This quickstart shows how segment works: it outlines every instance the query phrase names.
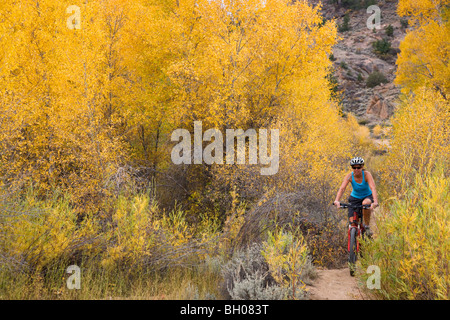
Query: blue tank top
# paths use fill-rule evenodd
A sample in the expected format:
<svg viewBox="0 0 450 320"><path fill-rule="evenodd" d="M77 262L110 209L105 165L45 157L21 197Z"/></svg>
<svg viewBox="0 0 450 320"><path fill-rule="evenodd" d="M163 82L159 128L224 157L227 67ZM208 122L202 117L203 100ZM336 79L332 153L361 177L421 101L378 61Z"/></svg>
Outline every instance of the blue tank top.
<svg viewBox="0 0 450 320"><path fill-rule="evenodd" d="M357 183L354 178L354 174L352 171L352 180L351 182L353 190L352 191L351 196L355 198L362 199L366 198L372 194L372 192L368 184L365 180L364 175L364 170L362 170L362 183Z"/></svg>

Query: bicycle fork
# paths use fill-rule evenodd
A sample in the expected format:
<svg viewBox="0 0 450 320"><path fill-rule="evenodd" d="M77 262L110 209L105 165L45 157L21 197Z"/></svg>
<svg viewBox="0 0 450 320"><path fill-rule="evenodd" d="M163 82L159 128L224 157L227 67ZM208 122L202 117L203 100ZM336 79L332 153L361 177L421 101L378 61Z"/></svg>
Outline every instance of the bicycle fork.
<svg viewBox="0 0 450 320"><path fill-rule="evenodd" d="M350 253L351 247L351 232L353 228L355 228L357 229L356 240L356 252L359 252L359 243L358 239L361 234L361 229L359 224L355 225L350 224L348 230L348 250Z"/></svg>
<svg viewBox="0 0 450 320"><path fill-rule="evenodd" d="M358 216L359 216L357 212L354 212L353 219L354 220L349 223L348 234L348 250L350 253L351 247L351 232L353 228L356 228L357 230L355 239L356 243L356 252L359 252L360 246L359 242L359 238L361 235L362 230L361 227L361 221Z"/></svg>

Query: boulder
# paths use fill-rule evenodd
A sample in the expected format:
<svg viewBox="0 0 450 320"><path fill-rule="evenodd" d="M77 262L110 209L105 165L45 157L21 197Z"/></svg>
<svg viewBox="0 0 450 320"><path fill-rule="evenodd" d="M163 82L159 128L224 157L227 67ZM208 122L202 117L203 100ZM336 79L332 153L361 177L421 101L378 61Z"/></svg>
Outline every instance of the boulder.
<svg viewBox="0 0 450 320"><path fill-rule="evenodd" d="M381 119L382 120L388 119L390 115L392 108L388 102L381 96L377 94L375 94L370 101L367 109L366 114L373 115Z"/></svg>

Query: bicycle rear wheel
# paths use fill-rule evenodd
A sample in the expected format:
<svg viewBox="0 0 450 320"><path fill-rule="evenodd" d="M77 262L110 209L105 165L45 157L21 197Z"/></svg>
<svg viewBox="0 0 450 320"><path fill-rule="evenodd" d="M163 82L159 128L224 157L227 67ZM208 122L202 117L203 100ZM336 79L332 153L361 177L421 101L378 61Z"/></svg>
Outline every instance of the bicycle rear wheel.
<svg viewBox="0 0 450 320"><path fill-rule="evenodd" d="M349 258L349 262L350 276L354 276L356 264L357 256L357 244L356 240L357 234L357 230L356 228L352 228L350 232L350 243Z"/></svg>

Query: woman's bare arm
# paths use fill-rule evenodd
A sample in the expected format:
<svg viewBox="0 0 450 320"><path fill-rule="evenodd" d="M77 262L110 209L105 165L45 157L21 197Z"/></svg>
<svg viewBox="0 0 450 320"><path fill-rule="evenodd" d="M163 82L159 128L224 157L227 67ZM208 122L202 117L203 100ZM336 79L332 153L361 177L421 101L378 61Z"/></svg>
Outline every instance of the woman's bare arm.
<svg viewBox="0 0 450 320"><path fill-rule="evenodd" d="M346 175L337 193L336 199L335 199L334 203L339 209L340 205L340 199L345 191L345 190L347 186L350 181L351 173L350 173Z"/></svg>

